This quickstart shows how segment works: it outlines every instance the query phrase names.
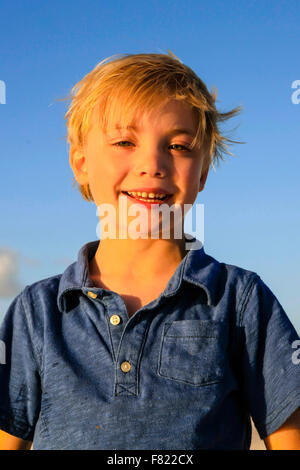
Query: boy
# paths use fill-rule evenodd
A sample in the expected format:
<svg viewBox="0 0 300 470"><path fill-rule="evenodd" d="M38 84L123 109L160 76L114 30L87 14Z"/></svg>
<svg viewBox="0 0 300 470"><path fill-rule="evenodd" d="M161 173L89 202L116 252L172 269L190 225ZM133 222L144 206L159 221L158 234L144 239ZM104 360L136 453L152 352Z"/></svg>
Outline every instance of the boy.
<svg viewBox="0 0 300 470"><path fill-rule="evenodd" d="M97 205L101 222L101 240L88 243L81 248L77 262L69 266L64 273L27 286L12 302L0 329L0 338L6 346L6 363L0 365L0 424L3 448L26 448L32 441L35 449L249 449L251 438L250 415L268 449L300 449L299 407L300 403L300 366L292 358L299 337L277 299L256 273L220 262L207 255L199 242L182 233L185 207L194 203L199 191L203 190L210 166L221 159L230 141L221 135L217 124L237 113L238 109L221 115L215 108L215 98L193 71L171 55L157 54L126 55L102 62L72 89L72 102L66 116L70 149L70 164L83 197ZM113 213L109 220L109 236L105 236L104 212L111 209ZM177 209L167 221L163 209ZM139 227L130 224L139 210Z"/></svg>

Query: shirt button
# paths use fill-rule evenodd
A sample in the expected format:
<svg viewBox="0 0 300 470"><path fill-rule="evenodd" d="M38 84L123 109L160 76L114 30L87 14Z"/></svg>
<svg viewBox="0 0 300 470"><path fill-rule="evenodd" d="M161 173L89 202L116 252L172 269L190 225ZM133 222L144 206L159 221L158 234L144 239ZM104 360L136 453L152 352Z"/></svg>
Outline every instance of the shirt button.
<svg viewBox="0 0 300 470"><path fill-rule="evenodd" d="M117 325L119 324L121 320L119 316L117 315L112 315L110 318L110 323L113 325Z"/></svg>
<svg viewBox="0 0 300 470"><path fill-rule="evenodd" d="M121 370L125 373L129 372L131 369L131 364L129 362L125 361L121 364Z"/></svg>
<svg viewBox="0 0 300 470"><path fill-rule="evenodd" d="M89 291L87 293L88 296L94 299L97 298L97 294L93 292Z"/></svg>

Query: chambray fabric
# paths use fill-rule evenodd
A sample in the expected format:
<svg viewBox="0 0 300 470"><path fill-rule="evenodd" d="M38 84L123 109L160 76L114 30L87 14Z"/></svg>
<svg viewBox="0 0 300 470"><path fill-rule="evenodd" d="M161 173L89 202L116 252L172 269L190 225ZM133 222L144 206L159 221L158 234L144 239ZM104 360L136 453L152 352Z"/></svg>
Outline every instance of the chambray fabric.
<svg viewBox="0 0 300 470"><path fill-rule="evenodd" d="M93 286L88 273L88 261L94 254L99 244L98 240L82 246L77 261L69 266L63 273L26 286L11 304L1 325L0 336L6 347L6 364L0 364L0 428L15 436L33 441L34 449L190 449L249 449L251 440L250 415L262 439L274 431L300 406L300 364L292 361L293 343L299 337L279 302L257 273L218 261L205 253L204 248L191 249L179 265L160 296L139 310L129 320L125 304L118 293ZM126 360L131 364L131 370L125 374L119 366ZM110 321L111 315L119 315L121 322L114 326ZM92 292L98 296L91 298L87 292ZM193 239L192 246L199 242Z"/></svg>

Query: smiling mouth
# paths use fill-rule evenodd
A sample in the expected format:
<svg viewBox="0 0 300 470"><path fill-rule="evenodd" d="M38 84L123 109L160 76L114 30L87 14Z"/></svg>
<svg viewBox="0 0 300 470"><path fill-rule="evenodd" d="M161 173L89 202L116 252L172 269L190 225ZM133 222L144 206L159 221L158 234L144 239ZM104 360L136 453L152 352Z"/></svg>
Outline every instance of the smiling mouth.
<svg viewBox="0 0 300 470"><path fill-rule="evenodd" d="M173 195L167 195L160 198L149 198L136 195L134 196L125 191L122 191L122 195L123 194L130 198L139 202L141 202L153 204L160 204L170 198Z"/></svg>

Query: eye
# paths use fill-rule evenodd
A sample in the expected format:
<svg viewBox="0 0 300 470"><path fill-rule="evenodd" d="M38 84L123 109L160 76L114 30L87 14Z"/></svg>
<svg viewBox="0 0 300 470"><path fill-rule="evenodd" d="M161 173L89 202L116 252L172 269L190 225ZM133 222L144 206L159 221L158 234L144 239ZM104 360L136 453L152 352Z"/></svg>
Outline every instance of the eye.
<svg viewBox="0 0 300 470"><path fill-rule="evenodd" d="M134 145L129 141L123 140L125 141L120 141L113 144L114 146L119 147L127 147L131 145Z"/></svg>
<svg viewBox="0 0 300 470"><path fill-rule="evenodd" d="M179 144L171 144L170 147L177 147L175 148L174 149L174 150L183 151L190 151L190 149L183 145Z"/></svg>

